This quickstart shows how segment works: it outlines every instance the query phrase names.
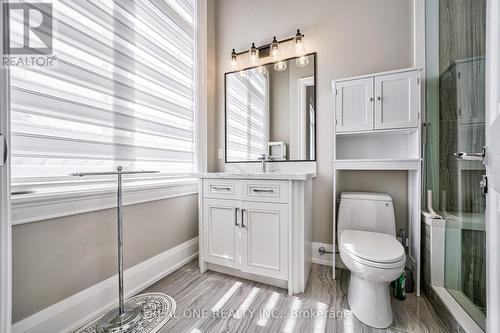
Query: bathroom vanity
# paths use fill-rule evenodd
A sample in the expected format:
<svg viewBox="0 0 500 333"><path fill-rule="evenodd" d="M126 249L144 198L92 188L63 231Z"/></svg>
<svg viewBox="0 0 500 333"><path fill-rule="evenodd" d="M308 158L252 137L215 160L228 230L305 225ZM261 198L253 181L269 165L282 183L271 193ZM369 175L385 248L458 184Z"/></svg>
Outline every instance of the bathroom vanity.
<svg viewBox="0 0 500 333"><path fill-rule="evenodd" d="M218 157L225 157L224 172L195 174L199 179L199 262L201 271L213 270L285 288L292 294L304 292L312 260L312 204L313 180L316 169L316 129L315 72L316 54L313 53L277 63L264 63L260 66L225 73L225 150L219 148Z"/></svg>
<svg viewBox="0 0 500 333"><path fill-rule="evenodd" d="M271 173L210 173L196 174L200 179L199 194L199 260L200 270L204 272L209 269L285 288L292 294L304 292L311 264L312 204L312 183L313 173Z"/></svg>

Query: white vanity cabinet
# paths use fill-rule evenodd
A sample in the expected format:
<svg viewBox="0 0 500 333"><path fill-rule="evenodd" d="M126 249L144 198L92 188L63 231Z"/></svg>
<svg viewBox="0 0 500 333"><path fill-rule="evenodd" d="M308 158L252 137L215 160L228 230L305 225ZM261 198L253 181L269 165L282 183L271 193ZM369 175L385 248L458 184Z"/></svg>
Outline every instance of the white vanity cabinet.
<svg viewBox="0 0 500 333"><path fill-rule="evenodd" d="M418 128L420 97L420 69L409 69L377 75L338 80L334 82L336 119L336 133L408 128Z"/></svg>
<svg viewBox="0 0 500 333"><path fill-rule="evenodd" d="M239 178L234 174L208 173L200 175L199 233L200 247L200 268L202 272L209 269L287 288L290 294L303 292L306 284L312 258L312 245L311 241L312 227L312 174L264 174L246 175Z"/></svg>
<svg viewBox="0 0 500 333"><path fill-rule="evenodd" d="M261 275L273 278L286 280L288 277L288 230L289 229L288 208L288 204L278 204L263 202L242 202L241 239L241 271Z"/></svg>
<svg viewBox="0 0 500 333"><path fill-rule="evenodd" d="M204 252L206 257L212 262L234 268L239 268L240 264L238 258L240 252L238 247L240 246L238 231L239 209L239 204L237 201L222 199L212 199L206 198L203 203L203 234L205 235Z"/></svg>

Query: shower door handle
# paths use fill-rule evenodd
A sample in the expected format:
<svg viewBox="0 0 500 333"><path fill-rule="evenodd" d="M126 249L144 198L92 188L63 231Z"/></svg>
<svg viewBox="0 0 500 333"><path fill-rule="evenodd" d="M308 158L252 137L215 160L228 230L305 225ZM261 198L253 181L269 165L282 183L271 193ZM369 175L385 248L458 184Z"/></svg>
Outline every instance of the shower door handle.
<svg viewBox="0 0 500 333"><path fill-rule="evenodd" d="M463 160L474 161L483 161L486 154L486 150L485 147L483 147L481 152L477 153L457 152L453 154L457 157L457 159Z"/></svg>

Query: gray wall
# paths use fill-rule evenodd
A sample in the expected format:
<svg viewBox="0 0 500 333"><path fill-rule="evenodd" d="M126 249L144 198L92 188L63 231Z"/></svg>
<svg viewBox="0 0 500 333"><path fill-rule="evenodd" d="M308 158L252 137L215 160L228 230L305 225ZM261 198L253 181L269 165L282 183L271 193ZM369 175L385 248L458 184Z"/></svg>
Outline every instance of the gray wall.
<svg viewBox="0 0 500 333"><path fill-rule="evenodd" d="M112 276L117 273L116 264L117 251L116 240L116 214L114 209L99 211L14 226L12 234L13 268L13 323L20 320ZM197 195L180 197L128 206L124 209L124 261L126 269L197 236Z"/></svg>
<svg viewBox="0 0 500 333"><path fill-rule="evenodd" d="M279 38L289 37L299 27L306 37L306 47L308 52L317 52L317 177L314 182L314 208L313 241L332 243L332 173L331 169L332 153L332 103L331 80L339 78L413 66L413 0L317 0L313 1L291 0L216 0L214 13L215 17L214 53L216 66L216 94L215 109L208 112L216 117L214 127L209 128L209 166L213 171L224 170L224 159L217 160L216 149L224 147L224 96L223 73L231 70L229 56L232 48L239 50L248 49L252 41L260 45L270 42L274 34ZM406 188L406 180L398 178L391 183L395 188ZM395 198L401 202L406 198Z"/></svg>

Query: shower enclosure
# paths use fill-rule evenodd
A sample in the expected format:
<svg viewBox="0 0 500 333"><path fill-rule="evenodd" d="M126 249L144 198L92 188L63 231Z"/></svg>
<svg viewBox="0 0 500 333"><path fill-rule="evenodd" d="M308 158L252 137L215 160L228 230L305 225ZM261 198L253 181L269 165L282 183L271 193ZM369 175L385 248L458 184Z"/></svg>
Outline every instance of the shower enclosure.
<svg viewBox="0 0 500 333"><path fill-rule="evenodd" d="M471 317L484 331L486 311L486 259L485 216L486 198L479 184L486 171L480 157L485 141L485 54L486 0L426 0L426 49L427 79L426 124L428 138L426 146L425 185L428 190L433 190L433 207L446 221L445 241L444 286L453 297Z"/></svg>

